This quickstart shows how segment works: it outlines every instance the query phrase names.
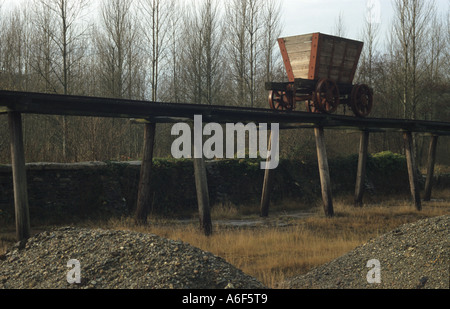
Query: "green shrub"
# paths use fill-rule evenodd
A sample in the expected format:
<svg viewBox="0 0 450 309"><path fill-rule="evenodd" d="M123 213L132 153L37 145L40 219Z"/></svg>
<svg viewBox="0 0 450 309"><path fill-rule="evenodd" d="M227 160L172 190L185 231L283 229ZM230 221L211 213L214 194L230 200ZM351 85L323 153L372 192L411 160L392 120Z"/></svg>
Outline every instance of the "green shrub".
<svg viewBox="0 0 450 309"><path fill-rule="evenodd" d="M404 155L393 153L389 151L385 151L369 156L367 164L367 179L373 183L376 193L385 194L407 193L409 190L409 184L406 159Z"/></svg>

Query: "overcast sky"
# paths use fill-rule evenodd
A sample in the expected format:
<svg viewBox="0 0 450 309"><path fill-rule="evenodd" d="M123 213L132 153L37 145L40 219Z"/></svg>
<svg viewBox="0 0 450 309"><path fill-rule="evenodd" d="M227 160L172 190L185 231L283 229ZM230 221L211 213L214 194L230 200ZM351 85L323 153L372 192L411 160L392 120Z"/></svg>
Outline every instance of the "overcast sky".
<svg viewBox="0 0 450 309"><path fill-rule="evenodd" d="M368 12L368 7L372 4L379 8L373 10L374 17L379 16L380 29L383 35L390 29L393 16L392 0L285 0L283 5L284 15L286 18L283 36L287 36L301 34L305 33L320 32L332 34L337 20L340 13L342 13L346 32L346 37L359 40L365 17ZM450 0L436 0L436 4L438 8L438 12L448 12L450 4ZM426 2L431 0L422 0Z"/></svg>

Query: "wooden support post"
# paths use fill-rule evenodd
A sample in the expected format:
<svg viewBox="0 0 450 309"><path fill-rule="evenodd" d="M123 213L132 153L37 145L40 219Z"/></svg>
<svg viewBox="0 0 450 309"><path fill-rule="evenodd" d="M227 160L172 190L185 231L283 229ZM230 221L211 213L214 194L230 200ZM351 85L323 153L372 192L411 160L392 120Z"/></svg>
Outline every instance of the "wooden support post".
<svg viewBox="0 0 450 309"><path fill-rule="evenodd" d="M151 176L153 164L153 152L156 128L156 123L145 123L144 142L144 151L140 174L139 186L138 191L137 206L135 216L135 224L146 224L149 211L152 205L152 193L153 193L151 181Z"/></svg>
<svg viewBox="0 0 450 309"><path fill-rule="evenodd" d="M425 186L424 201L430 201L431 197L432 186L434 174L434 170L436 155L436 151L438 139L438 136L434 135L433 135L431 139L429 148L428 157L427 176Z"/></svg>
<svg viewBox="0 0 450 309"><path fill-rule="evenodd" d="M194 171L199 217L200 228L206 236L210 236L212 233L212 225L210 211L210 203L206 167L203 154L203 140L202 138L203 130L202 126L195 125L195 116L194 118L194 124L191 128L192 135L191 138L191 142L193 155Z"/></svg>
<svg viewBox="0 0 450 309"><path fill-rule="evenodd" d="M355 197L354 202L356 207L361 207L363 204L364 185L365 181L366 168L368 152L369 136L369 131L363 131L360 136L360 140L359 155L357 173L356 183L355 190Z"/></svg>
<svg viewBox="0 0 450 309"><path fill-rule="evenodd" d="M326 148L325 141L324 131L323 127L317 127L314 129L315 133L316 143L318 162L320 177L321 186L323 203L324 203L324 212L327 217L333 217L334 215L332 196L331 184L329 170Z"/></svg>
<svg viewBox="0 0 450 309"><path fill-rule="evenodd" d="M210 236L212 233L212 225L210 211L210 206L208 186L207 179L206 168L205 163L203 158L194 158L194 164L195 180L197 196L199 216L200 227L203 231L206 236Z"/></svg>
<svg viewBox="0 0 450 309"><path fill-rule="evenodd" d="M27 240L30 236L30 224L28 199L27 184L24 149L23 142L22 119L20 112L9 112L8 114L11 142L11 146L12 166L14 190L15 207L16 235L17 241Z"/></svg>
<svg viewBox="0 0 450 309"><path fill-rule="evenodd" d="M418 185L418 179L414 153L413 141L412 132L404 132L403 136L405 144L406 155L408 172L409 176L410 189L411 193L416 209L420 211L422 209L419 190Z"/></svg>
<svg viewBox="0 0 450 309"><path fill-rule="evenodd" d="M269 169L266 169L265 172L263 186L262 191L262 195L260 209L260 216L263 217L268 217L269 213L270 200L272 183L273 170ZM269 136L267 161L270 161L271 139L272 136L270 132Z"/></svg>

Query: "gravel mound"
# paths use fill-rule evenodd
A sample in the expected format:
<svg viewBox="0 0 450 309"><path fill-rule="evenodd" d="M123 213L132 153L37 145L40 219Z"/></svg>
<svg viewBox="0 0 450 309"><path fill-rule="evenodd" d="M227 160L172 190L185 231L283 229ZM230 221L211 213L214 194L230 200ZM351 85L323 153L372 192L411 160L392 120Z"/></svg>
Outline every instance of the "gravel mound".
<svg viewBox="0 0 450 309"><path fill-rule="evenodd" d="M450 215L422 220L414 223L404 225L363 245L358 247L349 253L315 269L304 275L287 280L279 286L283 288L296 289L423 289L449 289L449 227ZM367 265L368 261L374 259L379 261L379 273L380 283L368 283L367 275L370 271L369 281L374 281L377 276L374 264Z"/></svg>
<svg viewBox="0 0 450 309"><path fill-rule="evenodd" d="M119 289L261 289L267 288L254 278L245 274L221 258L182 242L170 240L151 234L133 232L65 227L41 233L22 243L18 243L0 258L0 289L70 289L74 288ZM450 216L442 216L404 225L367 243L332 261L316 268L304 275L289 279L279 284L279 288L290 289L449 289L449 226ZM80 261L81 283L69 284L66 275L73 269L66 264L73 259ZM375 269L373 265L366 265L371 260L379 260L380 283L369 283L367 277Z"/></svg>
<svg viewBox="0 0 450 309"><path fill-rule="evenodd" d="M23 243L18 243L0 258L0 289L59 289L82 288L111 289L234 289L252 289L265 288L262 283L238 270L221 258L182 242L165 239L156 235L124 231L115 231L96 229L86 229L66 227L39 234ZM81 273L81 283L68 284L68 272L73 273L75 268L66 264L73 259L79 260Z"/></svg>

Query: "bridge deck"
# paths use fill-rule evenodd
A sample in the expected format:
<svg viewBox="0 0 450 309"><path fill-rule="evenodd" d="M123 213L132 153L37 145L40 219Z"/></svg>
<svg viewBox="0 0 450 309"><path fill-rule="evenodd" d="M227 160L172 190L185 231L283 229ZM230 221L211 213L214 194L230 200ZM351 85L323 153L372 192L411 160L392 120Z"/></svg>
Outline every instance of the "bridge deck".
<svg viewBox="0 0 450 309"><path fill-rule="evenodd" d="M382 118L359 118L352 116L312 113L297 111L275 111L270 109L239 107L154 102L92 97L20 92L0 91L0 113L11 111L29 114L39 114L125 118L145 119L157 123L168 123L193 120L194 115L203 115L203 122L230 123L244 122L267 123L279 123L281 129L318 127L331 128L352 128L361 130L378 131L388 130L399 131L420 132L438 135L450 135L450 122L443 122Z"/></svg>

